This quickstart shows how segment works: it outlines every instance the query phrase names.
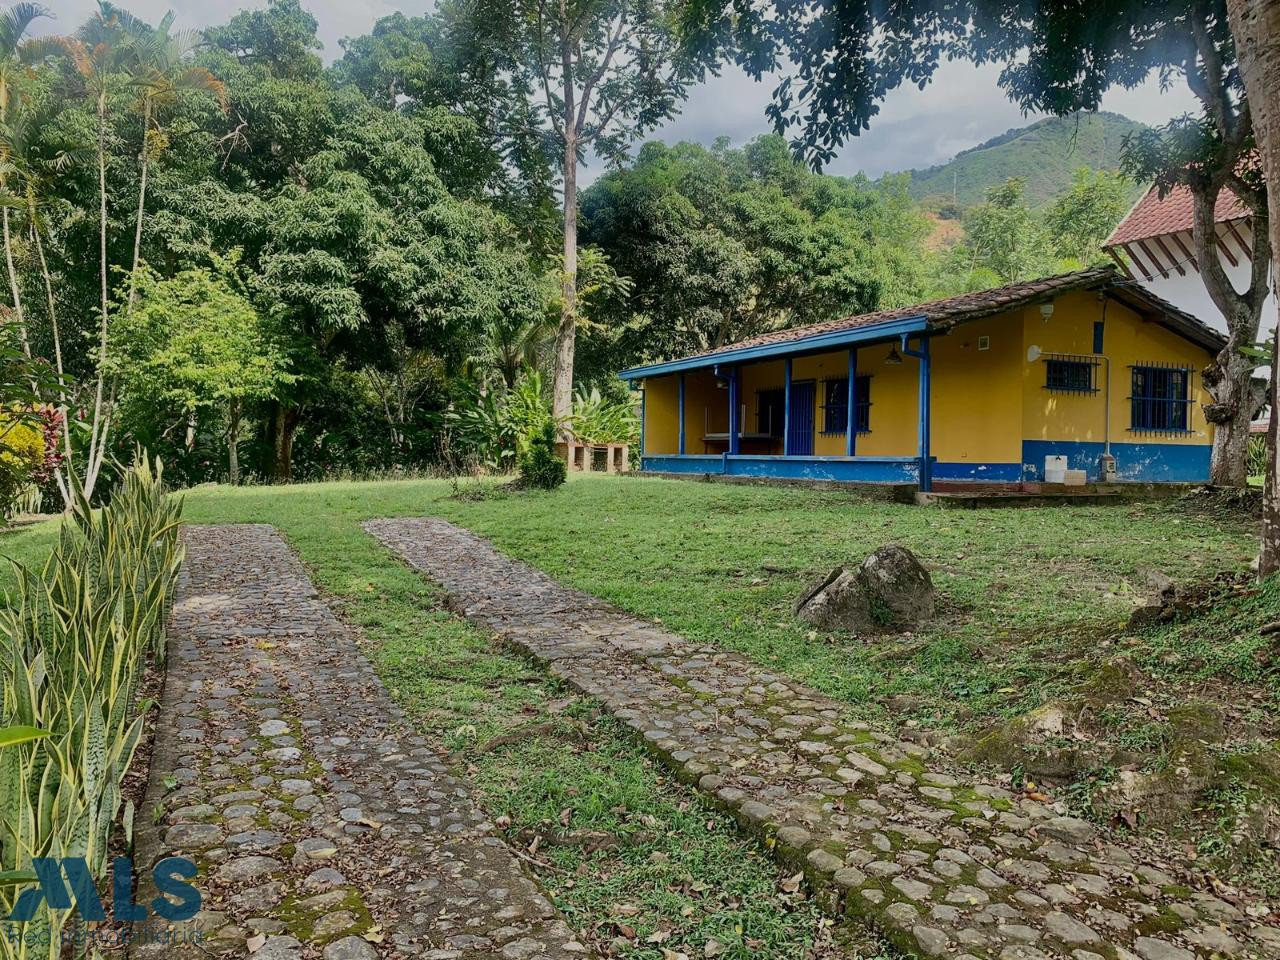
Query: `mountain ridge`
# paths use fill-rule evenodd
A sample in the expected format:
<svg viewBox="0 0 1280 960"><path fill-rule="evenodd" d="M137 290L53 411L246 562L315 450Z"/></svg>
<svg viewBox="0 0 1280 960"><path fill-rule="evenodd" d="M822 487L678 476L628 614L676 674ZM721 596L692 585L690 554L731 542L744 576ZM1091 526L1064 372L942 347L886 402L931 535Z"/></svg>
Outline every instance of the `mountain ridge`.
<svg viewBox="0 0 1280 960"><path fill-rule="evenodd" d="M1027 180L1025 196L1032 207L1045 206L1069 187L1074 170L1083 166L1095 170L1117 170L1123 137L1147 127L1143 124L1113 112L1078 113L1065 117L1045 117L1023 127L1012 128L973 147L961 151L945 163L903 171L911 177L910 192L914 199L939 198L938 205L951 201L964 208L983 202L987 190L1014 176ZM1135 199L1142 189L1136 184L1132 193Z"/></svg>

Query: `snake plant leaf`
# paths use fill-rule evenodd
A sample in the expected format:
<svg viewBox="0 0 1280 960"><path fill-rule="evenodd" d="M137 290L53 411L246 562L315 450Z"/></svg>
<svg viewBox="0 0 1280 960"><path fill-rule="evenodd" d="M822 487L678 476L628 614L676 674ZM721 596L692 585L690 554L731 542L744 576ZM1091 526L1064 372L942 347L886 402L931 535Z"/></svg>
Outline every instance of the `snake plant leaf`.
<svg viewBox="0 0 1280 960"><path fill-rule="evenodd" d="M49 732L32 726L19 725L0 728L0 749L11 747L47 738L51 736Z"/></svg>

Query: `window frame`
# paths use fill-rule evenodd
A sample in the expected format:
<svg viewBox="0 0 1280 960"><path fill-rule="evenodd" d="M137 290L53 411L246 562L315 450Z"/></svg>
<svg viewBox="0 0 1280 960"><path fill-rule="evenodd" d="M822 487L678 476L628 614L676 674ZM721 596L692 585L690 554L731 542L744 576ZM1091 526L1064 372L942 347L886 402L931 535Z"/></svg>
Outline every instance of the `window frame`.
<svg viewBox="0 0 1280 960"><path fill-rule="evenodd" d="M821 406L823 414L822 436L845 436L848 425L848 376L824 380L823 402ZM872 374L855 374L857 392L854 425L855 435L870 433L870 391ZM837 399L832 403L833 388Z"/></svg>
<svg viewBox="0 0 1280 960"><path fill-rule="evenodd" d="M1176 435L1192 433L1192 406L1194 402L1193 369L1172 364L1157 362L1131 364L1130 422L1129 431L1133 433Z"/></svg>
<svg viewBox="0 0 1280 960"><path fill-rule="evenodd" d="M1097 371L1102 359L1096 356L1061 354L1044 354L1042 358L1045 365L1045 378L1044 389L1054 393L1082 395L1092 395L1099 393Z"/></svg>

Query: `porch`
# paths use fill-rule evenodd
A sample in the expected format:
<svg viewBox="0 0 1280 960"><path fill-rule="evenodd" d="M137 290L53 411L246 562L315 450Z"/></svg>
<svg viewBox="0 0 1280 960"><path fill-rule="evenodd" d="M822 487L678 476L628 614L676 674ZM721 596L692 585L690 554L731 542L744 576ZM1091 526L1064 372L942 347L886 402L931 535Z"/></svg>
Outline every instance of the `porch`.
<svg viewBox="0 0 1280 960"><path fill-rule="evenodd" d="M909 484L931 490L935 462L930 451L932 408L930 341L923 318L908 318L871 329L849 330L784 343L718 352L714 357L671 362L624 373L624 378L642 381L641 469L647 472L883 484Z"/></svg>

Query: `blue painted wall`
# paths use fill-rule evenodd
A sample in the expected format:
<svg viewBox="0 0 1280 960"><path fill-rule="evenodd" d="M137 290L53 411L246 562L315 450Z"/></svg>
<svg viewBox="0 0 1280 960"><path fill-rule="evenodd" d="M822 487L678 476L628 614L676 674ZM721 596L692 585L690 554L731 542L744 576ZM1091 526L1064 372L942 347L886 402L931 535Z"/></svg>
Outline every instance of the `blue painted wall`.
<svg viewBox="0 0 1280 960"><path fill-rule="evenodd" d="M1172 483L1208 482L1212 445L1111 443L1111 452L1117 463L1117 479L1127 482ZM1084 469L1090 482L1100 480L1099 460L1104 450L1103 443L1029 440L1023 442L1023 480L1039 482L1043 480L1045 456L1067 456L1069 469Z"/></svg>
<svg viewBox="0 0 1280 960"><path fill-rule="evenodd" d="M689 474L703 474L868 483L916 483L919 461L915 458L858 458L798 457L788 458L741 455L734 456L706 455L675 456L650 455L642 458L642 469L646 471Z"/></svg>

